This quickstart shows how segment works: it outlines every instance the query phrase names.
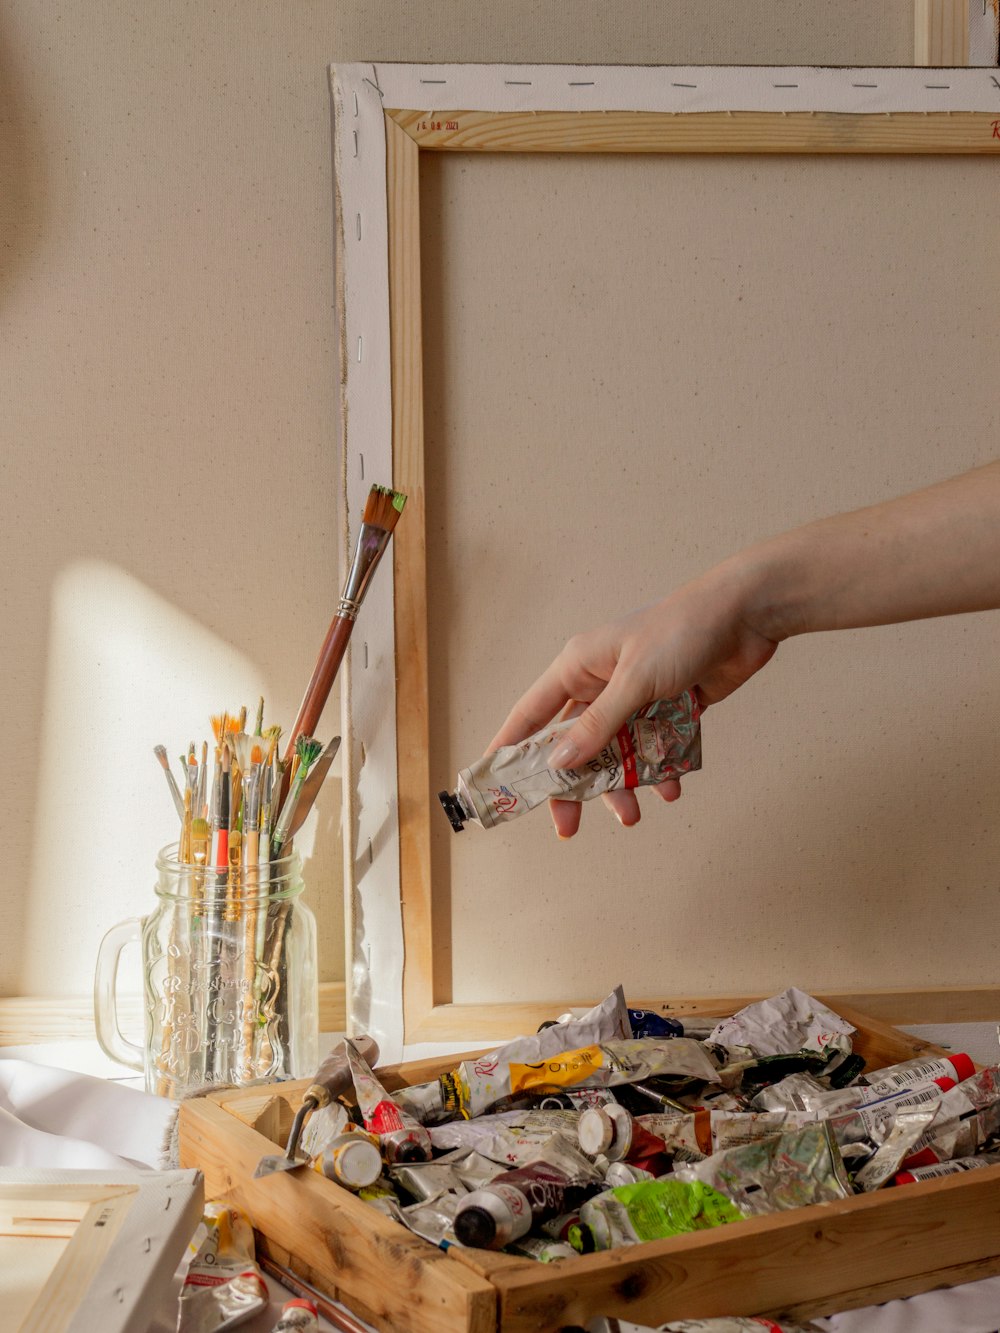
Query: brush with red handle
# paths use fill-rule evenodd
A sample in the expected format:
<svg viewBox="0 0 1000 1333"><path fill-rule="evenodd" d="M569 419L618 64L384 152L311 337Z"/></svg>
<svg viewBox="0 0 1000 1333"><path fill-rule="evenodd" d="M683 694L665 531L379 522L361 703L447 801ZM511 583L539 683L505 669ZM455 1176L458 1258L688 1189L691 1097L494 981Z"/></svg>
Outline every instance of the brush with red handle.
<svg viewBox="0 0 1000 1333"><path fill-rule="evenodd" d="M290 782L292 762L296 752L296 742L300 736L313 736L341 665L358 614L375 570L386 548L406 502L406 495L386 487L374 485L368 496L352 564L336 614L329 628L294 724L288 736L284 757L280 805L284 803Z"/></svg>

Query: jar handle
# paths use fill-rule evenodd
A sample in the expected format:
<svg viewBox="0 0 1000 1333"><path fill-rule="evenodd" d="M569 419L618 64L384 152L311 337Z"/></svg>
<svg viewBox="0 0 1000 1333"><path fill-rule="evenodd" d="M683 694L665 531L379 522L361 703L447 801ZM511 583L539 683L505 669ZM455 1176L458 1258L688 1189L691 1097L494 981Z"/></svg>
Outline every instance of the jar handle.
<svg viewBox="0 0 1000 1333"><path fill-rule="evenodd" d="M120 955L128 944L141 941L142 923L140 919L134 918L118 923L106 933L99 947L94 984L94 1014L97 1039L101 1048L109 1058L139 1072L144 1072L144 1050L123 1036L119 1023L117 1001L117 985Z"/></svg>

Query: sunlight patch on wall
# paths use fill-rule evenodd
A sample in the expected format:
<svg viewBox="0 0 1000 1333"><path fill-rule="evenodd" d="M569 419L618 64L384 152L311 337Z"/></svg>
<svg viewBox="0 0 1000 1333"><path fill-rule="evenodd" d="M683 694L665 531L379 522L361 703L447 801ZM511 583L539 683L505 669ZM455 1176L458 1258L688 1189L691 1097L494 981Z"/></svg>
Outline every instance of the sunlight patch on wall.
<svg viewBox="0 0 1000 1333"><path fill-rule="evenodd" d="M122 918L145 914L154 907L155 860L158 849L178 836L178 822L165 780L151 749L163 742L174 764L190 740L210 739L209 712L246 704L252 709L267 684L252 661L122 569L100 560L75 561L61 572L53 586L42 732L38 745L37 794L26 931L21 942L20 993L85 993L90 990L98 944L106 929Z"/></svg>

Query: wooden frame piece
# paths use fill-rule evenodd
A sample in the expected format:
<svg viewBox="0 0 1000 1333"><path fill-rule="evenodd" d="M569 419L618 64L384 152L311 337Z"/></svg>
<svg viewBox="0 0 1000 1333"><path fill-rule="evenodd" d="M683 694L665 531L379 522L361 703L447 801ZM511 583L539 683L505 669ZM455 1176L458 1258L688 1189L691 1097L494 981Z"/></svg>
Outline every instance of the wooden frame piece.
<svg viewBox="0 0 1000 1333"><path fill-rule="evenodd" d="M1000 1272L1000 1167L748 1220L734 1226L550 1264L487 1251L433 1247L314 1171L253 1178L256 1162L283 1140L308 1084L304 1081L261 1090L223 1092L181 1104L180 1161L204 1170L209 1195L224 1195L250 1212L263 1251L380 1328L425 1333L545 1333L604 1314L652 1325L666 1319L742 1313L800 1318L851 1309ZM840 1008L857 1029L855 1048L872 1067L942 1051L883 1023ZM387 1089L424 1083L467 1057L457 1054L379 1069Z"/></svg>
<svg viewBox="0 0 1000 1333"><path fill-rule="evenodd" d="M473 108L430 111L392 104L392 89L379 86L379 66L333 68L334 96L344 138L337 161L341 178L347 175L345 144L354 144L350 170L357 172L359 98L377 93L384 141L384 196L380 202L386 239L388 307L383 328L369 315L365 346L386 344L391 373L392 484L410 495L407 511L395 534L394 645L399 668L395 696L397 790L385 799L398 812L398 886L404 947L403 1005L406 1041L507 1038L549 1016L552 1004L451 1005L450 945L437 917L430 861L430 821L433 816L428 767L428 669L420 274L420 154L426 152L553 153L1000 154L1000 126L995 109L949 110L655 110L614 108L599 111L551 109L532 101L510 110ZM970 987L922 992L901 989L836 996L898 1023L993 1018L1000 1012L1000 987ZM344 420L348 420L354 343L360 362L361 340L350 323L353 214L348 217L338 181L338 259L347 270L338 280ZM866 71L865 89L909 78L916 106L924 109L940 87L918 71ZM345 857L350 901L360 873L356 831L349 816ZM677 999L677 1009L709 1011L738 1006L751 997ZM352 790L360 769L348 702L345 791ZM421 67L420 84L447 85L450 67ZM355 484L350 427L342 428L349 490ZM990 71L950 71L949 90L973 75L988 87ZM773 81L776 71L760 71L774 88L803 86ZM648 78L664 71L637 71L648 101ZM378 885L384 895L395 871L391 866ZM946 5L922 7L938 22ZM979 109L992 106L986 95L970 100ZM832 71L848 84L851 71ZM796 71L817 78L830 71Z"/></svg>
<svg viewBox="0 0 1000 1333"><path fill-rule="evenodd" d="M150 1309L168 1293L177 1265L202 1213L204 1194L201 1176L196 1172L122 1172L116 1175L95 1171L33 1171L4 1168L0 1172L0 1290L5 1328L60 1333L71 1328L79 1333L132 1333L147 1326Z"/></svg>
<svg viewBox="0 0 1000 1333"><path fill-rule="evenodd" d="M914 65L927 67L966 65L969 58L969 0L914 0Z"/></svg>

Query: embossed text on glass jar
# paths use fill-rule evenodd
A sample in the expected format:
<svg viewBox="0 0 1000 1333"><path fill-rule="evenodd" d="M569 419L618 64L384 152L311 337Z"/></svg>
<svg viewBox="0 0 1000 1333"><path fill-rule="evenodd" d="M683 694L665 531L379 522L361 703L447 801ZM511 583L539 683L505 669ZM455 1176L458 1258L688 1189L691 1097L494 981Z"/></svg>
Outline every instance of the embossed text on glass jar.
<svg viewBox="0 0 1000 1333"><path fill-rule="evenodd" d="M311 1075L317 1060L317 984L315 920L303 901L300 859L294 854L275 862L221 871L178 863L176 846L165 847L157 861L156 908L149 916L120 923L107 933L100 947L95 984L95 1015L99 1042L109 1057L144 1072L147 1090L176 1098L210 1084L247 1084ZM127 1040L120 1031L116 1002L118 962L122 949L134 940L141 943L144 986L144 1049Z"/></svg>

